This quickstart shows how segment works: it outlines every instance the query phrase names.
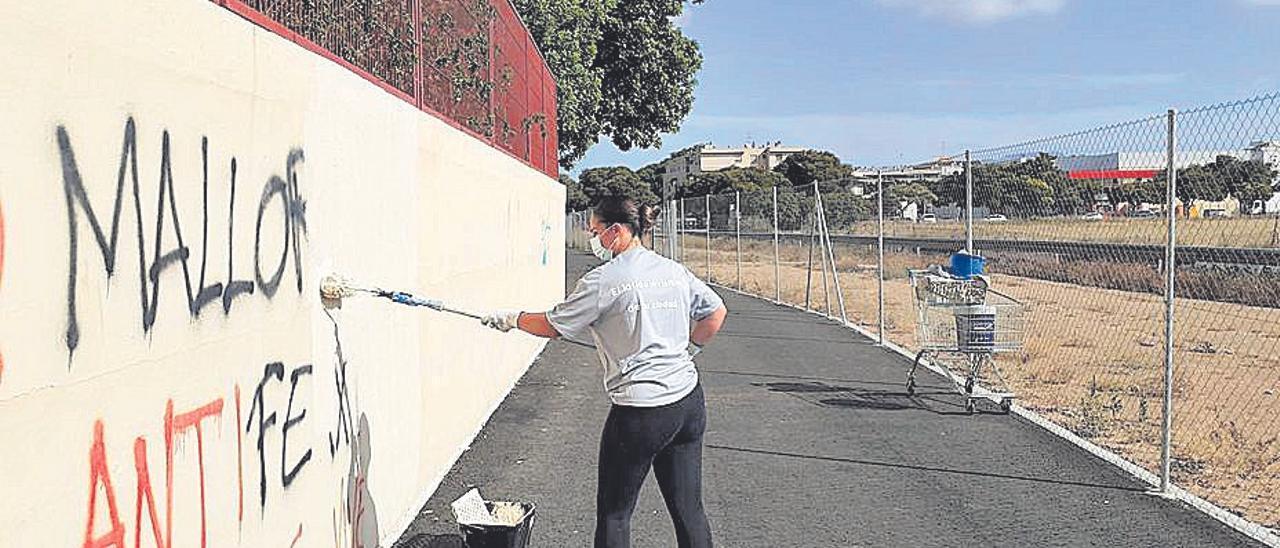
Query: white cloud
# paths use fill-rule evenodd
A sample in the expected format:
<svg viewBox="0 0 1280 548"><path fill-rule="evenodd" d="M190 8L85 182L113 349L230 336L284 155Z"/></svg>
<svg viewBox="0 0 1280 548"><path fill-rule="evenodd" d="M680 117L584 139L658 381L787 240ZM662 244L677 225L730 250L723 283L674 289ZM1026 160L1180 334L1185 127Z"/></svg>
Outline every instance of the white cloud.
<svg viewBox="0 0 1280 548"><path fill-rule="evenodd" d="M884 6L912 9L926 16L938 17L970 23L986 23L1025 16L1055 14L1066 5L1066 0L876 0ZM1280 0L1247 0L1253 2L1280 2Z"/></svg>

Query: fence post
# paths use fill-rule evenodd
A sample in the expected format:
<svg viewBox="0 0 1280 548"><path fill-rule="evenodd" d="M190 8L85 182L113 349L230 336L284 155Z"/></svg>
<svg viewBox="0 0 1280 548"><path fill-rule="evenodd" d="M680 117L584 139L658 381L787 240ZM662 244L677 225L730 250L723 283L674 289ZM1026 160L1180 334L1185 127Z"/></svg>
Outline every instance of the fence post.
<svg viewBox="0 0 1280 548"><path fill-rule="evenodd" d="M775 284L775 302L781 302L780 295L780 278L779 255L779 230L778 217L777 194L777 188L775 185L772 190L773 224L773 233L774 255L773 260Z"/></svg>
<svg viewBox="0 0 1280 548"><path fill-rule="evenodd" d="M817 233L822 274L824 302L827 318L832 319L830 294L829 289L829 281L827 277L827 258L826 241L823 235L825 228L825 213L822 206L822 202L817 181L814 182L815 204L815 221Z"/></svg>
<svg viewBox="0 0 1280 548"><path fill-rule="evenodd" d="M677 224L680 236L677 245L677 260L683 264L685 261L685 249L687 237L686 228L684 227L685 221L685 215L684 198L677 199L679 204L678 212L679 218Z"/></svg>
<svg viewBox="0 0 1280 548"><path fill-rule="evenodd" d="M705 202L705 232L706 236L705 240L706 256L706 260L707 282L712 282L712 276L711 241L711 224L710 201L710 194L704 196Z"/></svg>
<svg viewBox="0 0 1280 548"><path fill-rule="evenodd" d="M668 226L672 227L671 236L672 234L672 240L668 245L670 252L670 257L672 260L679 261L679 252L681 244L682 232L682 227L678 218L679 213L676 205L678 201L676 198L669 201L669 212L666 218L669 222Z"/></svg>
<svg viewBox="0 0 1280 548"><path fill-rule="evenodd" d="M830 234L829 225L825 218L825 207L822 210L822 224L821 229L826 245L827 255L830 263L833 282L841 315L842 322L848 325L847 313L842 290L838 276L838 271L834 254L834 248ZM822 200L819 196L819 204Z"/></svg>
<svg viewBox="0 0 1280 548"><path fill-rule="evenodd" d="M877 245L878 250L877 269L878 274L877 285L878 311L878 322L879 344L884 346L885 338L885 310L884 287L885 270L884 257L884 212L883 205L884 187L882 173L877 170L877 228L878 232Z"/></svg>
<svg viewBox="0 0 1280 548"><path fill-rule="evenodd" d="M1174 347L1174 323L1176 256L1176 210L1177 176L1176 161L1177 139L1176 135L1177 123L1177 114L1175 109L1170 109L1168 113L1167 156L1166 170L1167 188L1166 206L1167 228L1164 268L1165 276L1165 323L1163 424L1161 456L1160 488L1162 493L1169 493L1171 484L1173 389Z"/></svg>
<svg viewBox="0 0 1280 548"><path fill-rule="evenodd" d="M812 310L811 303L811 295L814 238L817 222L817 200L815 194L811 208L813 217L810 227L808 251L808 258L806 272L805 297L805 310Z"/></svg>
<svg viewBox="0 0 1280 548"><path fill-rule="evenodd" d="M974 253L973 236L973 197L972 184L973 180L972 173L971 154L969 150L965 150L965 198L966 202L965 209L965 216L966 224L965 228L966 243L965 250L969 253Z"/></svg>
<svg viewBox="0 0 1280 548"><path fill-rule="evenodd" d="M741 258L741 210L740 191L735 191L735 202L734 209L735 229L736 251L736 281L737 289L743 291L742 281Z"/></svg>

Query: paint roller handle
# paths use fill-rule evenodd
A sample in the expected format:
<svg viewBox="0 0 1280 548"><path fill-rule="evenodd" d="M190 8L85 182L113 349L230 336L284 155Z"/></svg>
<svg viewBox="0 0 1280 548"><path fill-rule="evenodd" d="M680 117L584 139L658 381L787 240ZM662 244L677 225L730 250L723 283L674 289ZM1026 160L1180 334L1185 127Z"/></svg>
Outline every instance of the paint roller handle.
<svg viewBox="0 0 1280 548"><path fill-rule="evenodd" d="M387 297L394 302L401 304L412 306L423 306L437 310L443 309L443 302L436 300L424 299L405 292L395 291L387 293Z"/></svg>

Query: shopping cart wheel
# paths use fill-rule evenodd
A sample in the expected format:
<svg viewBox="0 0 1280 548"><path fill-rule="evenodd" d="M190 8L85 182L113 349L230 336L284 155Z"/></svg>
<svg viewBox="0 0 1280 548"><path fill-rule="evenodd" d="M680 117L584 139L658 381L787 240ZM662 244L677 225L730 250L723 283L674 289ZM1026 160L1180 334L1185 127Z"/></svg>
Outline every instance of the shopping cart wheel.
<svg viewBox="0 0 1280 548"><path fill-rule="evenodd" d="M971 415L975 413L975 404L973 398L966 398L965 403L965 412Z"/></svg>

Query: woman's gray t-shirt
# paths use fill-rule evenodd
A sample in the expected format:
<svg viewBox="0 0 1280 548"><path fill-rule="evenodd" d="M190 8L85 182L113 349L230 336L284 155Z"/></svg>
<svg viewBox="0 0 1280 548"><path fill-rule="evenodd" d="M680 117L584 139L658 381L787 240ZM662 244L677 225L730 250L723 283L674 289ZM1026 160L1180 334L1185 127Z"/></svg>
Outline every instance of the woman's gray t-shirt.
<svg viewBox="0 0 1280 548"><path fill-rule="evenodd" d="M626 252L585 274L565 301L546 313L547 319L561 335L571 340L595 345L605 371L604 386L614 404L638 407L654 407L676 402L692 391L698 382L698 373L687 351L692 322L706 318L723 305L721 298L685 267L645 248L637 248Z"/></svg>

